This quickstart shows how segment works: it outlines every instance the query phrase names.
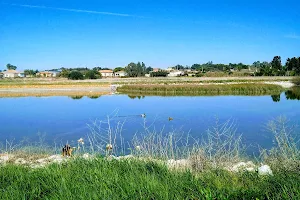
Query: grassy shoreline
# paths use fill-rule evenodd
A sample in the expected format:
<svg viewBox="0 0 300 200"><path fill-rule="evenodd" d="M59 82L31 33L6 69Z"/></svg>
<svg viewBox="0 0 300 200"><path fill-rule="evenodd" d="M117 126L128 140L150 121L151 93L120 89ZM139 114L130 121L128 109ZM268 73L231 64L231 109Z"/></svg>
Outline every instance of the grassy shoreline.
<svg viewBox="0 0 300 200"><path fill-rule="evenodd" d="M101 132L91 132L85 145L78 140L78 146L82 150L74 153L74 157L68 158L62 158L58 155L54 155L47 158L46 152L50 152L42 142L32 149L28 147L17 149L10 143L1 146L12 156L12 160L7 159L2 165L3 155L0 154L0 199L128 199L300 199L300 151L285 118L279 118L269 123L270 130L274 136L274 148L262 150L260 158L251 164L240 164L250 159L243 152L241 136L237 135L231 122L219 123L207 133L207 138L200 143L196 140L190 144L183 138L172 133L167 134L151 132L147 129L145 134L133 137L130 148L131 156L112 157L105 149L108 144L112 144L111 153L117 155L118 148L122 154L123 145L109 140L117 136L122 138L118 131L106 131L100 137ZM261 162L271 167L272 172L264 175L255 170ZM88 151L95 152L89 156L84 156ZM33 152L43 153L40 157ZM108 139L102 140L107 133ZM54 157L58 162L50 161ZM177 146L180 144L187 144L184 146ZM59 152L56 148L55 153Z"/></svg>
<svg viewBox="0 0 300 200"><path fill-rule="evenodd" d="M176 171L170 170L164 165L154 162L148 161L126 160L109 160L99 157L90 161L78 158L63 164L53 164L44 168L32 169L16 165L12 165L0 166L0 199L111 199L299 199L300 195L300 176L296 173L277 172L272 176L260 176L254 172L249 172L233 173L220 169L215 169L195 174L188 170L184 171Z"/></svg>
<svg viewBox="0 0 300 200"><path fill-rule="evenodd" d="M80 80L76 81L63 78L28 78L4 79L0 79L0 87L5 88L15 86L49 86L53 85L62 86L62 87L67 85L74 86L89 86L87 85L94 86L116 84L122 85L139 83L140 84L162 84L166 83L173 84L182 84L213 83L222 83L237 82L241 83L246 82L254 82L277 81L290 81L293 77L202 77L198 78L194 77L176 77L154 78L140 77L138 78L106 78L94 80Z"/></svg>

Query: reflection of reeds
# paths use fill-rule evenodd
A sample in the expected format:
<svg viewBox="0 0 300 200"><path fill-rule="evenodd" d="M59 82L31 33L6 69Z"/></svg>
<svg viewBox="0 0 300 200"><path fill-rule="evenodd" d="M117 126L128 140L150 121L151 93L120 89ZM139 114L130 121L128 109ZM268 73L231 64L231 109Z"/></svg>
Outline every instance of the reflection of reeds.
<svg viewBox="0 0 300 200"><path fill-rule="evenodd" d="M266 95L277 94L283 91L283 89L281 86L268 84L227 84L223 85L126 85L118 88L118 92L127 93L131 95L141 95L145 94L150 95L175 96L190 95L232 95Z"/></svg>

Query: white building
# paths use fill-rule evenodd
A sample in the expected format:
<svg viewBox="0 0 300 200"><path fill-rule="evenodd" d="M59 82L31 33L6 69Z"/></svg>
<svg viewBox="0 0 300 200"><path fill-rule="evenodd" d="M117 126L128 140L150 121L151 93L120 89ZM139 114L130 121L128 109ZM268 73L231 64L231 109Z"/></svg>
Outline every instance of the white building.
<svg viewBox="0 0 300 200"><path fill-rule="evenodd" d="M118 72L114 72L114 76L117 77L123 77L127 76L127 73L124 71L116 71Z"/></svg>
<svg viewBox="0 0 300 200"><path fill-rule="evenodd" d="M171 71L168 75L168 77L174 77L183 76L184 74L184 72L182 71Z"/></svg>
<svg viewBox="0 0 300 200"><path fill-rule="evenodd" d="M101 72L102 77L113 77L114 75L114 74L113 70L99 70L100 74Z"/></svg>
<svg viewBox="0 0 300 200"><path fill-rule="evenodd" d="M19 72L15 70L8 70L3 72L1 73L3 73L3 77L6 78L14 78L19 77Z"/></svg>

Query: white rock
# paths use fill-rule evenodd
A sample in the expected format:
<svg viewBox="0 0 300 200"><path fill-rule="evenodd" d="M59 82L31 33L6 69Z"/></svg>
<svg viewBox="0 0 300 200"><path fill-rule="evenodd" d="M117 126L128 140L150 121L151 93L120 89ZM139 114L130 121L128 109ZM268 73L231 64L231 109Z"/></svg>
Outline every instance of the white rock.
<svg viewBox="0 0 300 200"><path fill-rule="evenodd" d="M82 158L87 159L91 159L95 157L89 154L90 153L86 153L82 155Z"/></svg>
<svg viewBox="0 0 300 200"><path fill-rule="evenodd" d="M258 168L258 174L261 175L273 175L271 168L267 165L264 165Z"/></svg>
<svg viewBox="0 0 300 200"><path fill-rule="evenodd" d="M125 156L120 156L115 159L119 159L117 160L125 159L131 159L135 157L132 155L127 155Z"/></svg>
<svg viewBox="0 0 300 200"><path fill-rule="evenodd" d="M248 171L255 171L256 166L252 163L254 162L248 161L247 163L243 162L238 163L230 168L228 168L228 170L233 172Z"/></svg>
<svg viewBox="0 0 300 200"><path fill-rule="evenodd" d="M46 159L53 163L60 163L66 160L62 155L53 155L49 157Z"/></svg>
<svg viewBox="0 0 300 200"><path fill-rule="evenodd" d="M38 163L44 163L48 162L48 160L44 158L43 159L39 159L35 161Z"/></svg>
<svg viewBox="0 0 300 200"><path fill-rule="evenodd" d="M188 168L190 167L190 163L187 159L183 159L177 160L171 159L167 161L167 165L169 168L176 169Z"/></svg>
<svg viewBox="0 0 300 200"><path fill-rule="evenodd" d="M22 158L17 158L19 159L16 159L14 163L16 164L20 164L23 165L27 163L27 161L26 160Z"/></svg>
<svg viewBox="0 0 300 200"><path fill-rule="evenodd" d="M2 163L6 163L10 158L11 157L7 154L0 154L0 165Z"/></svg>

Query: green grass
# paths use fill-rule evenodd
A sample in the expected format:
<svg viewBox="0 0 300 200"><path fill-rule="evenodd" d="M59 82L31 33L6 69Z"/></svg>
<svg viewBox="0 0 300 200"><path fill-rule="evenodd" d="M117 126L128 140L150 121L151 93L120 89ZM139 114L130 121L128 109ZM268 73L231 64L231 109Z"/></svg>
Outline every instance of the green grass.
<svg viewBox="0 0 300 200"><path fill-rule="evenodd" d="M281 86L268 84L229 84L227 85L125 85L117 89L118 92L137 95L149 94L156 95L215 95L264 95L279 94L284 90Z"/></svg>
<svg viewBox="0 0 300 200"><path fill-rule="evenodd" d="M51 165L45 168L37 169L33 169L21 166L11 165L2 166L0 170L0 199L300 199L300 178L299 173L277 173L273 176L258 176L256 172L250 173L239 173L235 174L222 170L212 170L195 174L188 171L182 172L168 170L166 166L149 161L127 160L118 161L116 160L109 161L103 158L99 158L91 161L81 159L77 159L60 165L56 164Z"/></svg>

